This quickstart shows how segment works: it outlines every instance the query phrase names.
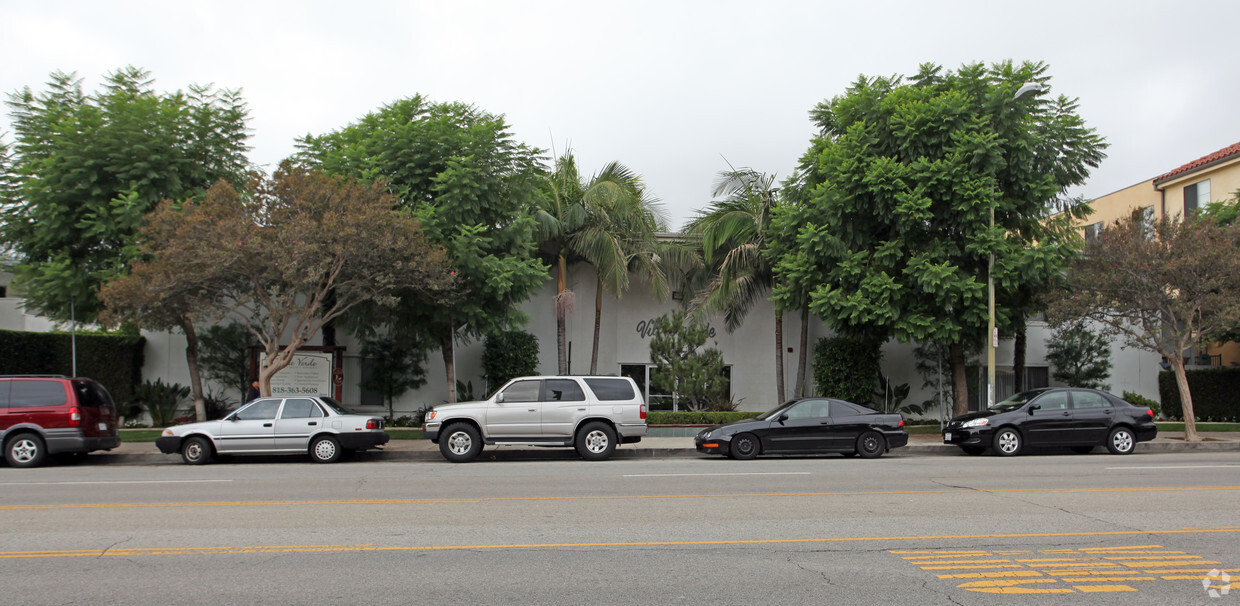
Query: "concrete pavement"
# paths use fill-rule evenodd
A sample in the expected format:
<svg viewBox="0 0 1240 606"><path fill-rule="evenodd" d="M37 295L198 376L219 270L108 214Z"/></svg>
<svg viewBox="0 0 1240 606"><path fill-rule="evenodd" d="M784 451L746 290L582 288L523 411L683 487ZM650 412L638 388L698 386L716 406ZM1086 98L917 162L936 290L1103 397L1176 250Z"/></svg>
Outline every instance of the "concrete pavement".
<svg viewBox="0 0 1240 606"><path fill-rule="evenodd" d="M1240 433L1228 432L1208 432L1199 434L1204 440L1196 443L1184 442L1183 432L1161 432L1154 441L1138 443L1135 453L1222 452L1227 451L1240 453ZM125 464L130 465L181 464L180 455L163 455L152 442L123 442L118 449L93 453L87 458L93 464ZM697 457L706 456L695 451L693 437L645 437L640 443L621 445L614 456L618 458L667 457ZM359 453L356 460L409 461L443 461L437 446L428 440L392 440L380 450ZM578 457L571 448L548 448L505 446L487 446L478 460L492 460L573 459ZM890 454L898 456L965 456L959 448L941 443L941 435L937 434L911 434L908 446L893 450ZM1100 446L1094 452L1106 452Z"/></svg>

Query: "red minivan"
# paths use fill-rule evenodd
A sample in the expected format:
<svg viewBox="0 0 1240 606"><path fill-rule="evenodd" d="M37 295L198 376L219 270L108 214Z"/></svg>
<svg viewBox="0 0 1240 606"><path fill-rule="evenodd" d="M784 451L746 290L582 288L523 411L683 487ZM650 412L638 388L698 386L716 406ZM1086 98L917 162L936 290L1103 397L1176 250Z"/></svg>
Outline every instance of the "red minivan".
<svg viewBox="0 0 1240 606"><path fill-rule="evenodd" d="M0 375L0 442L3 446L5 459L11 467L34 467L43 464L49 455L85 453L97 450L109 450L120 445L117 410L108 391L96 381L84 378L71 378L55 375Z"/></svg>

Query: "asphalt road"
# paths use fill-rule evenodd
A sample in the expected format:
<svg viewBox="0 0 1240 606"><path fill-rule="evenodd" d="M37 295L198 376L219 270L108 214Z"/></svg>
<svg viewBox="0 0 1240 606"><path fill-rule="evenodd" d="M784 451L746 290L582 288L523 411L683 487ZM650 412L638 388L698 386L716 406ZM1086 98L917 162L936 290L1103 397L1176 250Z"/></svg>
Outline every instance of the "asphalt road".
<svg viewBox="0 0 1240 606"><path fill-rule="evenodd" d="M870 461L833 456L736 462L719 458L626 459L595 463L576 460L476 462L472 463L360 461L318 466L299 458L244 460L202 467L73 465L28 470L0 468L0 604L285 604L328 603L566 604L582 602L648 604L1114 604L1240 604L1240 591L1217 579L1226 573L1240 579L1240 455L1228 453L1049 455L1002 458L888 456ZM1219 598L1211 598L1201 579L1216 570L1211 586Z"/></svg>

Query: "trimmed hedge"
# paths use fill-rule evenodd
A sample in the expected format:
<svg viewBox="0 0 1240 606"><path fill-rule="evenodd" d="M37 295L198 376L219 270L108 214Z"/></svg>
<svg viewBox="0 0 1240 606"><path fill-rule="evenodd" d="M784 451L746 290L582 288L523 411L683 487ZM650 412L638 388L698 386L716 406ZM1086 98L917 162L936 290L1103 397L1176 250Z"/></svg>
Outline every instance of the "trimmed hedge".
<svg viewBox="0 0 1240 606"><path fill-rule="evenodd" d="M713 425L756 417L764 412L707 411L689 411L681 412L659 411L649 411L646 420L649 425Z"/></svg>
<svg viewBox="0 0 1240 606"><path fill-rule="evenodd" d="M1187 369L1186 374L1193 403L1194 415L1198 421L1219 421L1240 420L1240 369L1229 368ZM1183 413L1177 384L1173 371L1161 371L1159 375L1159 389L1163 415L1171 419L1183 419Z"/></svg>
<svg viewBox="0 0 1240 606"><path fill-rule="evenodd" d="M135 386L141 383L141 372L144 361L145 338L140 336L90 333L77 333L76 340L78 376L94 379L106 387L121 411L133 398ZM55 374L69 376L73 374L73 337L66 333L44 333L0 330L0 374Z"/></svg>

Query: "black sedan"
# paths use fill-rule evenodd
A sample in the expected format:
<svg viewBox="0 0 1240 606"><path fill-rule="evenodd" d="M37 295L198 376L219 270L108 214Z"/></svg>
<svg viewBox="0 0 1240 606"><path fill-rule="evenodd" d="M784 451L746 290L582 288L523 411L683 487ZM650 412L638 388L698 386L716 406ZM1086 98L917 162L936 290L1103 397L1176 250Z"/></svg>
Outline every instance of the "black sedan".
<svg viewBox="0 0 1240 606"><path fill-rule="evenodd" d="M1102 444L1113 454L1130 454L1138 442L1152 440L1158 433L1151 408L1135 406L1111 394L1097 390L1078 388L1043 388L1017 393L985 411L971 413L953 418L943 430L944 443L957 445L966 453L973 455L981 454L990 448L999 455L1010 456L1018 454L1027 448L1068 447L1079 453L1085 453Z"/></svg>
<svg viewBox="0 0 1240 606"><path fill-rule="evenodd" d="M761 454L797 454L842 453L846 456L859 455L864 458L877 458L892 448L906 446L909 435L902 429L904 422L900 414L886 414L838 399L810 398L791 401L758 417L715 426L701 431L695 438L696 450L708 454L720 454L743 460L752 459Z"/></svg>

